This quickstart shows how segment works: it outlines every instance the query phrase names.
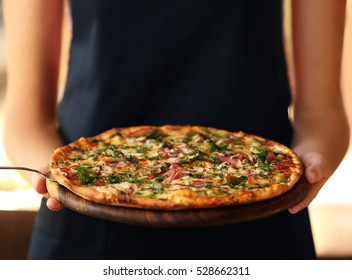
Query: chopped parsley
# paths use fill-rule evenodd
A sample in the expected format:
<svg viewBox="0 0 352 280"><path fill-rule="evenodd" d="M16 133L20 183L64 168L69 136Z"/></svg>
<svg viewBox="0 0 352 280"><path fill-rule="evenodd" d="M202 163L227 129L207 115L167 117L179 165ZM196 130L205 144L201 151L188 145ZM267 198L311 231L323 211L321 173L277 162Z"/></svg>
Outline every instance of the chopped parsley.
<svg viewBox="0 0 352 280"><path fill-rule="evenodd" d="M131 175L127 173L123 173L117 174L118 173L114 173L109 175L105 178L105 182L108 184L117 184L125 182L130 183L138 184L142 184L146 182L148 180L145 178Z"/></svg>
<svg viewBox="0 0 352 280"><path fill-rule="evenodd" d="M246 176L242 176L240 177L235 177L230 180L227 184L228 184L230 188L235 189L239 189L245 187L245 185L247 181L248 177Z"/></svg>
<svg viewBox="0 0 352 280"><path fill-rule="evenodd" d="M257 162L254 167L258 168L265 172L268 172L269 173L273 171L273 165L272 163L268 164L265 162Z"/></svg>
<svg viewBox="0 0 352 280"><path fill-rule="evenodd" d="M209 143L209 147L208 151L211 152L223 152L228 150L227 146L223 145L220 146L213 142L211 142Z"/></svg>
<svg viewBox="0 0 352 280"><path fill-rule="evenodd" d="M164 189L160 182L159 182L156 180L155 180L152 182L151 189L154 195L155 194L160 194L164 192Z"/></svg>
<svg viewBox="0 0 352 280"><path fill-rule="evenodd" d="M138 159L134 156L129 154L129 155L126 156L127 161L131 162L132 163L138 163Z"/></svg>
<svg viewBox="0 0 352 280"><path fill-rule="evenodd" d="M166 141L163 142L161 147L164 148L172 149L173 147L173 146L170 142Z"/></svg>
<svg viewBox="0 0 352 280"><path fill-rule="evenodd" d="M257 151L258 152L253 154L256 155L259 159L261 162L265 162L269 153L267 150L259 146L256 146L255 148Z"/></svg>
<svg viewBox="0 0 352 280"><path fill-rule="evenodd" d="M189 175L194 178L202 178L204 175L205 174L199 173L190 173Z"/></svg>
<svg viewBox="0 0 352 280"><path fill-rule="evenodd" d="M278 183L280 184L281 183L287 183L289 180L286 178L284 177L282 177L278 179Z"/></svg>
<svg viewBox="0 0 352 280"><path fill-rule="evenodd" d="M167 135L159 132L156 130L152 131L151 131L147 133L146 138L147 139L151 139L155 140L159 142L162 142L163 140Z"/></svg>
<svg viewBox="0 0 352 280"><path fill-rule="evenodd" d="M220 138L226 138L226 136L220 133L211 131L210 129L205 129L205 132L211 137L218 138L222 139Z"/></svg>
<svg viewBox="0 0 352 280"><path fill-rule="evenodd" d="M93 172L92 172L86 167L82 165L80 165L77 170L77 176L81 184L86 185L88 185L94 182L99 176Z"/></svg>
<svg viewBox="0 0 352 280"><path fill-rule="evenodd" d="M187 143L191 142L194 136L198 134L194 132L187 132L183 140L183 142Z"/></svg>
<svg viewBox="0 0 352 280"><path fill-rule="evenodd" d="M92 139L91 139L90 143L93 144L97 144L101 142L103 140L94 138Z"/></svg>
<svg viewBox="0 0 352 280"><path fill-rule="evenodd" d="M219 164L221 161L218 157L214 156L209 156L209 161L215 164Z"/></svg>
<svg viewBox="0 0 352 280"><path fill-rule="evenodd" d="M107 176L105 180L107 182L105 183L112 184L116 184L124 182L124 177L119 174L111 174Z"/></svg>

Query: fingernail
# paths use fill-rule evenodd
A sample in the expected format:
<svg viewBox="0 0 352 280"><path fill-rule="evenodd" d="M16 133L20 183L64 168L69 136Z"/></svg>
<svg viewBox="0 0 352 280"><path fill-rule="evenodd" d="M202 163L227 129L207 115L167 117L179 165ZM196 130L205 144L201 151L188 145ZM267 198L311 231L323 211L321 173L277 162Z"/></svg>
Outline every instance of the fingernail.
<svg viewBox="0 0 352 280"><path fill-rule="evenodd" d="M310 183L315 183L317 179L317 172L314 170L310 172L309 179Z"/></svg>

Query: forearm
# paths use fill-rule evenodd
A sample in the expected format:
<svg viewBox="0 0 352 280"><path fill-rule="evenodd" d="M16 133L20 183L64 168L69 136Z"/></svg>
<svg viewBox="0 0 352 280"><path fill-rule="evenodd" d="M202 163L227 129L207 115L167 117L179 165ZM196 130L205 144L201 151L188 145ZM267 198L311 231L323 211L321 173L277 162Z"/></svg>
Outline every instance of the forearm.
<svg viewBox="0 0 352 280"><path fill-rule="evenodd" d="M61 39L62 11L62 0L49 0L16 1L8 0L3 2L5 33L7 52L7 88L5 106L4 139L6 150L13 164L37 168L49 162L52 151L55 146L61 145L61 140L57 129L56 118L57 97Z"/></svg>
<svg viewBox="0 0 352 280"><path fill-rule="evenodd" d="M313 115L308 113L304 114L304 113L297 114L295 118L294 125L295 132L293 142L293 147L296 152L301 155L308 151L313 151L321 154L328 160L331 173L336 169L344 157L349 145L349 129L344 110L343 105L335 104L333 109L331 105L327 109L321 108L320 112Z"/></svg>
<svg viewBox="0 0 352 280"><path fill-rule="evenodd" d="M349 130L342 99L340 84L340 74L342 51L345 8L345 1L339 0L294 0L292 4L293 18L293 42L295 77L294 112L294 123L295 135L293 144L296 151L300 154L310 151L315 151L323 155L327 160L331 169L335 170L343 158L349 144Z"/></svg>

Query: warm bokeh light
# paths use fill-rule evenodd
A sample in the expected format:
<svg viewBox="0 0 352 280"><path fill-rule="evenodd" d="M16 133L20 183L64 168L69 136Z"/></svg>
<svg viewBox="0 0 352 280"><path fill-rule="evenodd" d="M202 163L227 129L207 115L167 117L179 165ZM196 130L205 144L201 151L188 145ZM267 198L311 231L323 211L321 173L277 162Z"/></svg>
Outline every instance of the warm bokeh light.
<svg viewBox="0 0 352 280"><path fill-rule="evenodd" d="M39 207L40 195L34 192L29 183L15 170L0 170L0 210L35 210ZM0 166L10 166L12 165L7 156L4 148L2 139L3 117L1 113L0 118Z"/></svg>

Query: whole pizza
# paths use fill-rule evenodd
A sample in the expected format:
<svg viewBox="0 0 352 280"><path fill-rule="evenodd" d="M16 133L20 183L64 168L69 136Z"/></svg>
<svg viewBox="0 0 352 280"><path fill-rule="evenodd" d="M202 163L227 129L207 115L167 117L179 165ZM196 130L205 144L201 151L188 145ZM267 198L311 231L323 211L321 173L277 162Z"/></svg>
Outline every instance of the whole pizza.
<svg viewBox="0 0 352 280"><path fill-rule="evenodd" d="M140 126L111 129L91 138L82 138L68 145L55 149L50 165L51 176L60 184L80 197L101 204L157 210L176 210L233 206L257 202L276 197L290 190L301 177L303 170L299 157L289 148L279 143L254 135L241 132L232 132L209 127L193 126L166 126Z"/></svg>

